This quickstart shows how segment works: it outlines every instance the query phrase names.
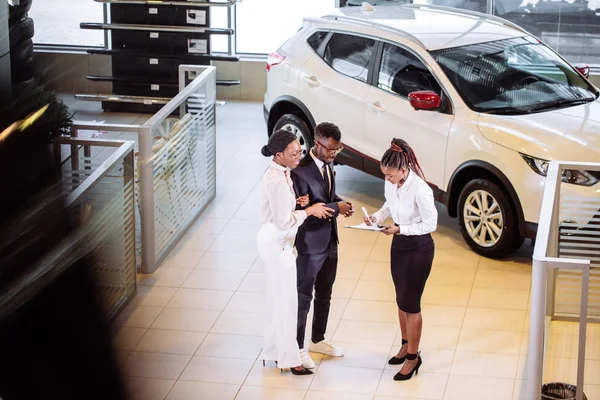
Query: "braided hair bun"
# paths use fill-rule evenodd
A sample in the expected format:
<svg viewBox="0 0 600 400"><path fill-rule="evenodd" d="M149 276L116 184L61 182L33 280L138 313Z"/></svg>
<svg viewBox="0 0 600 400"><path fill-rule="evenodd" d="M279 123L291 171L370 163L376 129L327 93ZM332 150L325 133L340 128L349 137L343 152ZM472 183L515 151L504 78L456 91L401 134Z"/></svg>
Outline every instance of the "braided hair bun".
<svg viewBox="0 0 600 400"><path fill-rule="evenodd" d="M266 157L271 157L279 153L284 151L290 143L297 139L295 135L289 131L283 130L278 130L271 135L267 144L261 148L261 154Z"/></svg>
<svg viewBox="0 0 600 400"><path fill-rule="evenodd" d="M414 152L410 145L402 139L394 138L389 149L384 154L381 160L381 165L385 167L389 167L397 169L408 168L424 180L426 179Z"/></svg>
<svg viewBox="0 0 600 400"><path fill-rule="evenodd" d="M266 157L274 156L273 155L269 150L267 145L264 145L261 149L261 154Z"/></svg>

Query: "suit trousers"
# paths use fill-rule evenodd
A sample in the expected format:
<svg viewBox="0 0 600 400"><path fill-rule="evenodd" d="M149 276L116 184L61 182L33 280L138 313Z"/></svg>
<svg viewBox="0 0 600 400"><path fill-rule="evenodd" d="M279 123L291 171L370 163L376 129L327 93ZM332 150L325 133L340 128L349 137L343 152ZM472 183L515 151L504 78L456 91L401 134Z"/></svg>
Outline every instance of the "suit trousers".
<svg viewBox="0 0 600 400"><path fill-rule="evenodd" d="M329 313L333 285L336 277L338 258L338 246L335 236L332 234L329 247L325 252L318 254L298 254L297 259L298 314L297 322L298 328L297 333L297 337L299 348L304 348L305 335L307 319L313 295L313 288L315 293L311 340L315 343L324 340Z"/></svg>

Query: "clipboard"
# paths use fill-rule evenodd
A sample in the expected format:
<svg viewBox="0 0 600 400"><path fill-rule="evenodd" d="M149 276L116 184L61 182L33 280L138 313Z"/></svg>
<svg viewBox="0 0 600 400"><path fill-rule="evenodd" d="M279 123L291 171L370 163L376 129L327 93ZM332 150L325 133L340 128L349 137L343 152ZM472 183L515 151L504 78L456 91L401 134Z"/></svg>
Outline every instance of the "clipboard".
<svg viewBox="0 0 600 400"><path fill-rule="evenodd" d="M345 228L362 230L379 232L384 230L385 226L376 225L372 225L370 226L366 224L364 222L358 225L349 226L351 225L345 225Z"/></svg>

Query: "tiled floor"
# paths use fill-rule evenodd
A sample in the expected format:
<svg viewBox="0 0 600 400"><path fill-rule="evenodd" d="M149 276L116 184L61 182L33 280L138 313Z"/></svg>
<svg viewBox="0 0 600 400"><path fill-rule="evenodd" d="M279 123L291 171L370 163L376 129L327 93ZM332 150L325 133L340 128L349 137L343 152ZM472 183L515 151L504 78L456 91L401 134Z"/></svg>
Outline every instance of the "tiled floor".
<svg viewBox="0 0 600 400"><path fill-rule="evenodd" d="M340 229L340 259L333 297L327 336L346 349L345 357L338 359L313 355L317 365L314 376L298 377L280 371L273 365L263 366L260 359L265 291L264 267L257 257L254 240L259 227L259 181L268 161L258 151L266 139L261 104L230 103L218 108L218 193L216 199L154 275L139 275L137 296L118 319L119 329L115 341L124 376L134 399L146 400L279 399L331 400L412 399L521 399L524 387L528 332L528 312L531 275L531 250L528 243L512 258L501 262L482 258L467 249L458 232L456 221L449 219L440 207L439 230L435 233L436 253L433 269L423 299L424 331L421 345L423 365L418 376L406 382L395 382L391 379L398 369L387 365L386 360L398 350L400 343L393 288L389 273L389 238L377 233ZM383 181L345 167L337 167L337 188L342 196L372 211L382 204ZM92 109L78 114L76 118L135 122L145 117L104 115L97 119ZM340 219L339 225L358 223L358 215L348 220ZM590 386L588 398L600 388Z"/></svg>
<svg viewBox="0 0 600 400"><path fill-rule="evenodd" d="M551 324L546 352L546 367L544 378L545 382L569 382L574 384L577 379L577 365L579 324L574 322L554 321ZM584 376L584 392L589 400L600 399L600 324L594 323L588 323L586 336Z"/></svg>

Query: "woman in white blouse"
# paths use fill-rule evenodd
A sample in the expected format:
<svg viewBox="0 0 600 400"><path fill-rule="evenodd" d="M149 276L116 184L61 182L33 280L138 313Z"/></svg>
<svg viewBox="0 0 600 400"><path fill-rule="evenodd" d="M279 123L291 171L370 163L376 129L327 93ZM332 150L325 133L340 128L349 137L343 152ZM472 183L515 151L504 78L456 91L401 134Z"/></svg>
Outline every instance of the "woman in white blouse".
<svg viewBox="0 0 600 400"><path fill-rule="evenodd" d="M402 346L397 355L388 361L392 365L403 365L400 371L395 375L394 380L409 380L422 364L419 348L422 328L421 299L427 279L430 273L434 255L434 243L430 233L436 230L437 222L437 211L435 207L432 189L427 184L417 159L411 147L403 140L394 138L390 148L383 155L380 166L385 178L385 203L381 209L365 220L367 224L381 224L391 216L395 225L386 226L383 232L388 235L394 235L391 248L391 273L395 288L399 319L402 336Z"/></svg>
<svg viewBox="0 0 600 400"><path fill-rule="evenodd" d="M297 202L304 206L309 203L306 198L296 199L289 170L298 166L302 155L301 147L295 135L287 131L280 130L274 133L261 151L264 156L273 157L273 161L266 171L261 182L262 193L261 206L261 226L257 239L258 255L267 267L267 298L266 325L262 358L264 366L266 361L276 361L281 369L289 368L294 375L309 375L314 373L302 366L298 344L296 339L298 306L296 259L294 248L295 237L298 228L309 215L324 218L330 217L334 211L320 203L302 210L295 211Z"/></svg>

